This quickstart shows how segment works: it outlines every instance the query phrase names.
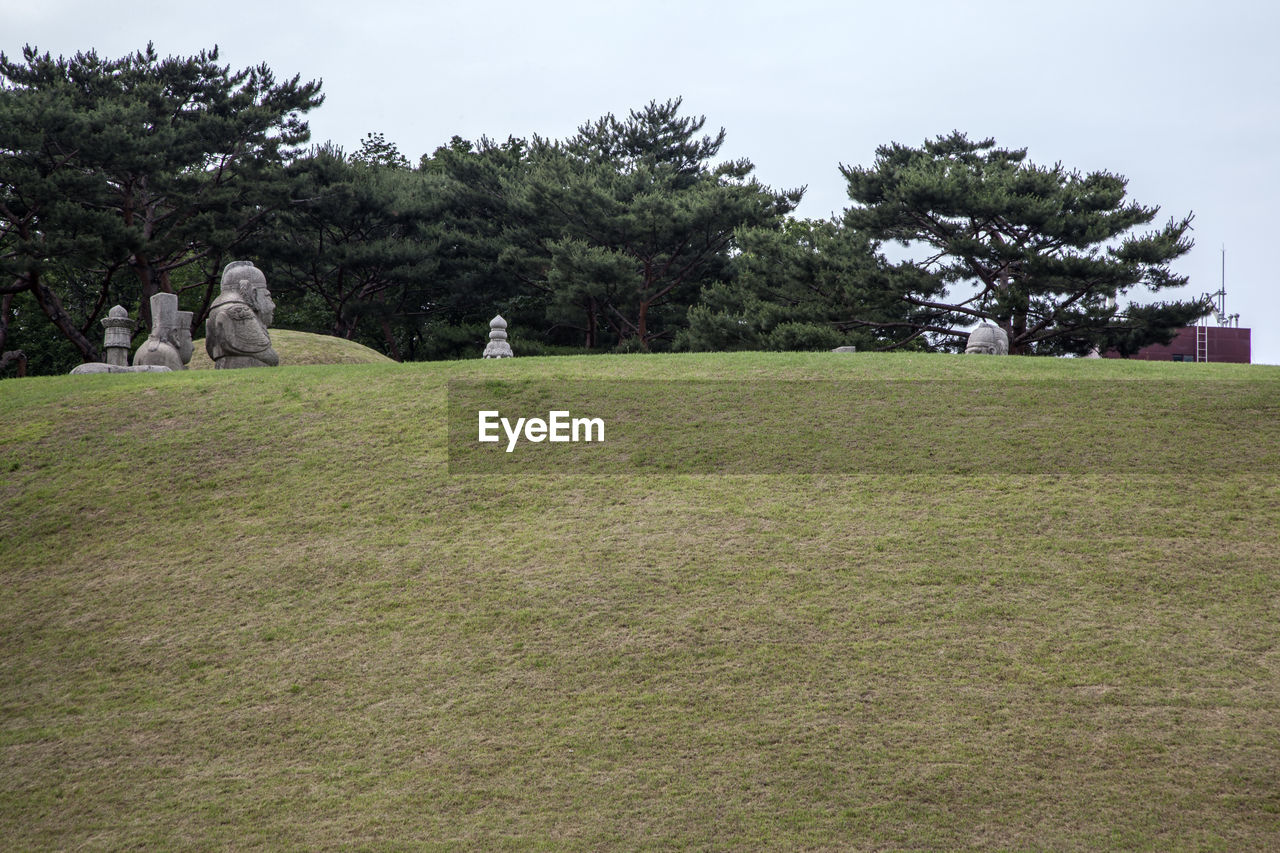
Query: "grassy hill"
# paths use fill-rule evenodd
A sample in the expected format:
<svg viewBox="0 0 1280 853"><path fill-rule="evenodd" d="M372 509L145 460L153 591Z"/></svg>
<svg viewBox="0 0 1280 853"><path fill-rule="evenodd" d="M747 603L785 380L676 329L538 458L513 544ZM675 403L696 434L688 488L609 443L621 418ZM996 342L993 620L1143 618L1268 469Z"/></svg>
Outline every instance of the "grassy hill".
<svg viewBox="0 0 1280 853"><path fill-rule="evenodd" d="M273 348L279 354L281 366L347 364L393 363L392 359L356 342L332 336L273 328L270 332ZM194 349L189 368L194 370L203 369L213 369L214 365L205 350L204 338L194 341Z"/></svg>
<svg viewBox="0 0 1280 853"><path fill-rule="evenodd" d="M1280 368L919 355L721 354L348 365L28 379L0 382L0 834L9 848L441 846L573 848L1268 848L1280 832ZM610 414L707 431L701 448L724 449L736 421L766 431L730 450L743 473L722 474L701 455L661 468L661 447L604 443L600 466L506 464L500 448L481 474L462 467L469 392L478 387L544 410L583 381L636 380ZM705 379L748 383L750 406L730 402ZM910 460L887 438L912 431ZM843 416L849 435L819 427ZM464 409L450 437L450 401Z"/></svg>

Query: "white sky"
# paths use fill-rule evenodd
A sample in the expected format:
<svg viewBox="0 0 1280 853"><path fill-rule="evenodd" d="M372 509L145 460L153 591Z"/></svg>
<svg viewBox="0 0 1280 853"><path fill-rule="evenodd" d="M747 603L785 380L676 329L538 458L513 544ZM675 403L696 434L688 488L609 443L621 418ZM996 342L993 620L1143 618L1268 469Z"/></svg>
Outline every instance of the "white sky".
<svg viewBox="0 0 1280 853"><path fill-rule="evenodd" d="M837 2L833 0L584 2L574 0L463 2L180 2L176 0L0 0L0 50L16 56L27 43L56 55L91 49L113 59L153 41L161 55L188 55L217 44L233 70L265 62L282 78L323 79L327 102L309 116L314 138L355 150L366 133L381 132L413 161L452 137L569 136L585 121L680 95L687 114L707 116L709 129L727 128L722 156L751 158L761 181L776 188L809 187L798 215L822 218L844 209L848 200L838 164L870 165L877 145L893 141L913 145L954 129L1010 147L1028 147L1031 161L1128 176L1131 199L1162 208L1158 223L1194 211L1196 248L1174 268L1192 278L1188 294L1218 290L1225 244L1227 309L1252 331L1254 363L1280 364L1280 308L1274 258L1280 178L1280 5L1264 0L1076 0L1052 5L1018 0Z"/></svg>

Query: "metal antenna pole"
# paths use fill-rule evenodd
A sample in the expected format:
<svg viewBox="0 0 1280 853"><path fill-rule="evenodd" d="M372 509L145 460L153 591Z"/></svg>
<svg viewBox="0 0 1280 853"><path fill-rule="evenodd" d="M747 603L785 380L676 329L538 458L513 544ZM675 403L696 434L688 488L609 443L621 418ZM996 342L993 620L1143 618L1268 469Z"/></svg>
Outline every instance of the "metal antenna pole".
<svg viewBox="0 0 1280 853"><path fill-rule="evenodd" d="M1221 275L1220 298L1220 314L1225 317L1226 314L1225 309L1225 244L1223 244L1221 252L1221 260L1222 268Z"/></svg>

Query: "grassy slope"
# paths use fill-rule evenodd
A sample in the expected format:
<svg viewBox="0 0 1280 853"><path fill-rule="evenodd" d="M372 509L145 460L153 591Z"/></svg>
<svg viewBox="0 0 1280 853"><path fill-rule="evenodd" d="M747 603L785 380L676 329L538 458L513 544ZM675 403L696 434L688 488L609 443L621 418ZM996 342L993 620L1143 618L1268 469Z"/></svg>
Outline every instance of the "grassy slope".
<svg viewBox="0 0 1280 853"><path fill-rule="evenodd" d="M273 347L279 356L281 365L286 366L306 365L392 363L392 359L356 342L332 336L273 328L270 332ZM205 351L204 338L195 341L190 369L213 369L213 363Z"/></svg>
<svg viewBox="0 0 1280 853"><path fill-rule="evenodd" d="M1280 475L1266 449L1244 468L1172 482L1153 475L811 476L451 477L445 472L444 381L454 377L812 378L1169 379L1242 381L1256 390L1249 405L1187 412L1191 422L1225 421L1274 442L1280 404L1280 371L1275 368L899 355L735 355L536 359L13 380L0 386L0 835L13 846L327 846L402 841L550 847L1179 847L1264 848L1280 839Z"/></svg>

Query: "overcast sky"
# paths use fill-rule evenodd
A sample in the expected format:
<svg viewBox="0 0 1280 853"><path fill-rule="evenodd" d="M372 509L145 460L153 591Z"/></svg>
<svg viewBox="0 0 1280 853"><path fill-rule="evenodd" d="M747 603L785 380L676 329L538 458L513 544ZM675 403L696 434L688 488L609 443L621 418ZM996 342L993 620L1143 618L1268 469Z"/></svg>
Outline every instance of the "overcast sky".
<svg viewBox="0 0 1280 853"><path fill-rule="evenodd" d="M1225 258L1227 309L1253 330L1253 361L1280 365L1280 311L1274 255L1280 180L1280 5L1267 0L1062 2L848 2L793 0L769 2L510 2L391 3L380 0L285 2L229 0L201 3L92 0L0 0L0 51L17 56L25 43L56 55L91 49L113 59L153 41L161 55L188 55L217 44L233 69L266 62L279 76L323 80L326 103L309 115L314 141L332 141L351 151L368 132L381 132L413 161L452 137L567 136L588 120L680 95L687 114L707 116L708 128L728 130L722 156L750 158L761 181L776 188L808 187L799 215L824 219L848 203L839 164L870 165L877 145L893 141L914 145L954 129L1010 147L1027 147L1031 161L1127 176L1132 200L1162 207L1158 223L1194 211L1196 248L1174 268L1190 277L1189 295L1218 290Z"/></svg>

